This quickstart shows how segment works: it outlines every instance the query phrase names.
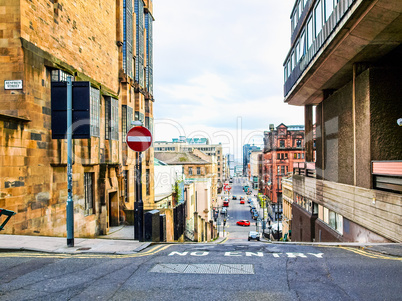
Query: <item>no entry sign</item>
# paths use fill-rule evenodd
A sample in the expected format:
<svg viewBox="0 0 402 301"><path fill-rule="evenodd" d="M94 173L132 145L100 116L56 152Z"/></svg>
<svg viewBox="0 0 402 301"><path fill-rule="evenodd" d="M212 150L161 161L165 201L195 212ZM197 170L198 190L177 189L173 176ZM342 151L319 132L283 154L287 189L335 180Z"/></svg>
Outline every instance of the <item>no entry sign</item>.
<svg viewBox="0 0 402 301"><path fill-rule="evenodd" d="M126 138L126 142L129 147L134 151L138 152L142 152L146 150L151 146L152 142L152 136L150 132L147 128L141 126L138 126L131 128L127 134Z"/></svg>

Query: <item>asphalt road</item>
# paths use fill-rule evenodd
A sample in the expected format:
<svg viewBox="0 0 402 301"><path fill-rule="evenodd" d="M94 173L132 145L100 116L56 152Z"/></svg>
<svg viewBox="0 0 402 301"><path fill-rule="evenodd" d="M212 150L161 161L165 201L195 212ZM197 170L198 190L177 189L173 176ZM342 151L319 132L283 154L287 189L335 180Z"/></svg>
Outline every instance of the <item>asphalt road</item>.
<svg viewBox="0 0 402 301"><path fill-rule="evenodd" d="M243 191L243 187L246 183L245 179L241 178L234 178L229 196L230 201L229 206L227 209L228 215L226 218L227 222L225 228L226 235L228 232L228 239L232 242L236 242L238 243L248 241L248 235L249 231L257 231L262 232L261 223L257 227L257 222L253 220L250 212L250 208L248 202L247 204L247 199L251 199L256 205L257 203L256 197L253 195L248 195ZM250 221L251 225L246 227L235 224L240 220L246 220ZM245 204L240 204L240 198L241 196L245 198ZM261 208L257 207L259 211L260 217L262 217L263 213ZM224 219L224 216L220 214L220 219ZM231 199L234 196L236 196L236 200Z"/></svg>
<svg viewBox="0 0 402 301"><path fill-rule="evenodd" d="M259 242L234 243L227 241L222 244L181 244L156 246L166 248L135 255L66 255L23 253L0 253L0 300L232 300L400 300L402 279L400 259L383 256L375 257L368 252L331 247L319 247Z"/></svg>
<svg viewBox="0 0 402 301"><path fill-rule="evenodd" d="M246 227L235 226L235 222L240 219L251 219L247 204L241 206L238 200L231 200L229 208L228 227L229 237L221 243L198 244L194 243L155 245L137 254L124 255L58 254L30 253L15 252L11 253L0 253L0 300L187 300L248 300L401 300L402 292L402 258L377 254L355 248L314 246L291 244L276 244L263 241L247 241L247 233L256 226ZM243 192L238 179L236 179L231 193L240 196Z"/></svg>

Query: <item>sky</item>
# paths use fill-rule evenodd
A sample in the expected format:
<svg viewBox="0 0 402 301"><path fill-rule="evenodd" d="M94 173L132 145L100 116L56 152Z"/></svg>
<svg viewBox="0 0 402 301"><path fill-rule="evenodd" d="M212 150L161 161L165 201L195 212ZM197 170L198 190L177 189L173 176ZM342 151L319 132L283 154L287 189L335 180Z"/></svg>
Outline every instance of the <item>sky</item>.
<svg viewBox="0 0 402 301"><path fill-rule="evenodd" d="M294 0L176 0L172 1L160 0L153 0L153 13L155 20L153 27L154 75L154 141L168 141L179 136L209 138L211 143L222 143L225 153L231 153L240 158L243 144L262 145L263 132L269 130L269 124L304 125L303 107L291 106L283 102L283 63L290 48L290 15L294 4Z"/></svg>

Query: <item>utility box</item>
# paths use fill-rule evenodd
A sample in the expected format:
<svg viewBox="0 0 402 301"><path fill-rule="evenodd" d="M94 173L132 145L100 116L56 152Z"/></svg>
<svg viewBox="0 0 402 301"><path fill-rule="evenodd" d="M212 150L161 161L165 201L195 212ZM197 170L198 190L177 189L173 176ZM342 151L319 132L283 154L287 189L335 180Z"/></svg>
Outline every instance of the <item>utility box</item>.
<svg viewBox="0 0 402 301"><path fill-rule="evenodd" d="M144 226L145 230L144 237L144 241L160 242L160 211L158 210L151 210L153 211L149 211L144 214Z"/></svg>

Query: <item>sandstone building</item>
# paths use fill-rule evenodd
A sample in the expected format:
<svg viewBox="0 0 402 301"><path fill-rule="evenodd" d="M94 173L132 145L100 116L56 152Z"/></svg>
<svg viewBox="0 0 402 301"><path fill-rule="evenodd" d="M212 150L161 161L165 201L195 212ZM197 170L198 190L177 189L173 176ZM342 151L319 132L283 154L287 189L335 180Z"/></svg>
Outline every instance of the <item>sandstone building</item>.
<svg viewBox="0 0 402 301"><path fill-rule="evenodd" d="M0 149L0 207L18 212L7 225L5 233L36 235L64 236L66 231L67 167L66 139L52 139L52 130L57 120L52 118L52 109L59 104L58 99L51 97L52 83L65 81L69 75L74 82L85 81L90 83L90 119L85 122L91 127L90 139L73 139L73 188L75 237L91 237L108 232L109 227L131 219L134 206L134 167L135 153L127 148L125 137L133 120L140 120L153 132L153 63L152 59L153 39L152 32L153 16L152 0L52 1L19 1L4 1L0 3L1 18L0 37ZM153 151L151 147L143 156L143 197L145 210L154 209L153 180Z"/></svg>

